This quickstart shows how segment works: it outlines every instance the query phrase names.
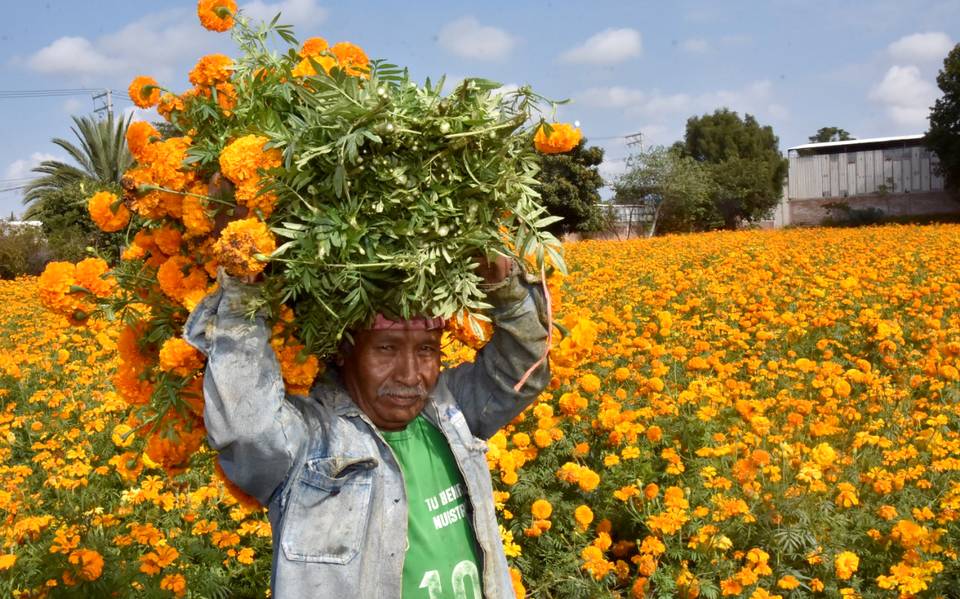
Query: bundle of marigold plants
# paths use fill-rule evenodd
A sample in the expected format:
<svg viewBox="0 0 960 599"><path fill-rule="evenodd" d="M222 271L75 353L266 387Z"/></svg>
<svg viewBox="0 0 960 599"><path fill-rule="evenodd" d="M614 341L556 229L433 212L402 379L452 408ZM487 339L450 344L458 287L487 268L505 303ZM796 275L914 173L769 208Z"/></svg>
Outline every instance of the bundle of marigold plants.
<svg viewBox="0 0 960 599"><path fill-rule="evenodd" d="M52 265L39 282L45 305L80 323L89 318L121 318L126 327L119 343L120 365L113 384L128 402L142 407L143 424L151 437L152 456L173 468L191 455L202 440L200 388L203 357L179 338L188 312L215 287L219 271L244 279L261 278L260 293L247 307L250 313L266 313L274 327L274 345L289 392L305 393L323 367L319 359L334 353L342 338L380 313L399 319L424 314L444 316L479 338L485 305L475 269L478 257L499 254L527 260L534 270L564 269L558 242L545 228L557 220L538 205L536 149L547 154L568 151L580 142L580 132L566 124L548 124L539 116L543 98L526 89L508 94L498 93L499 83L470 78L445 94L442 81L416 85L405 70L382 61L370 61L362 49L345 41L331 45L317 36L299 44L287 25L249 23L230 0L199 3L201 24L215 32L231 29L240 51L237 58L216 54L202 57L188 75L193 88L176 95L148 76L137 76L128 88L131 99L142 108L155 107L178 134L164 137L148 122L134 122L125 136L136 163L123 177L122 190L103 190L89 198L90 217L105 231L124 232L127 242L120 263L111 269L97 258L85 266ZM270 45L278 40L288 48L280 52Z"/></svg>

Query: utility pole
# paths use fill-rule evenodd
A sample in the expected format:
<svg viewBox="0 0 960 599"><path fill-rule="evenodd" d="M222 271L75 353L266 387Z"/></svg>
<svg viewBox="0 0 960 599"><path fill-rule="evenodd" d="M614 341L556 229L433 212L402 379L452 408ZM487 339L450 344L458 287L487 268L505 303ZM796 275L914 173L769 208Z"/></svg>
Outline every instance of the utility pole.
<svg viewBox="0 0 960 599"><path fill-rule="evenodd" d="M103 112L107 113L108 118L112 118L113 114L112 91L111 89L105 89L103 92L95 94L92 97L95 103L98 99L104 98L102 106L96 106L93 112L98 114Z"/></svg>
<svg viewBox="0 0 960 599"><path fill-rule="evenodd" d="M629 134L623 137L627 140L627 146L632 147L639 147L639 151L643 152L642 151L642 132L636 132L638 133Z"/></svg>

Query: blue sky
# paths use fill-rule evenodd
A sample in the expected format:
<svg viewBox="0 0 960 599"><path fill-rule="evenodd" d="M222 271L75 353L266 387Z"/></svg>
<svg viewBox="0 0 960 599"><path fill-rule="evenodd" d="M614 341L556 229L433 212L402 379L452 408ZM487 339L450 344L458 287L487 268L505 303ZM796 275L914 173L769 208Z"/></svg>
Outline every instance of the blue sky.
<svg viewBox="0 0 960 599"><path fill-rule="evenodd" d="M955 0L885 0L833 2L814 0L631 2L600 1L420 2L289 0L273 3L257 0L240 5L251 15L271 16L280 10L302 40L313 35L360 44L371 56L408 66L415 78L482 76L510 85L528 84L547 97L573 100L559 110L560 119L579 122L587 139L607 150L602 171L608 180L617 176L629 151L623 136L641 131L645 145L671 143L682 137L686 119L725 106L773 127L783 149L802 143L821 126L837 125L862 138L925 132L927 110L939 94L934 81L946 53L960 40L960 3ZM4 19L0 27L0 92L108 88L124 93L133 76L147 73L174 91L187 89L187 73L201 55L212 52L234 53L229 35L204 31L197 21L194 1L2 1ZM70 116L91 114L95 104L88 92L71 95L0 99L0 216L22 211L19 188L40 159L67 158L49 139L56 137L72 138ZM134 110L128 100L116 100L116 111ZM155 113L136 111L136 118L158 120Z"/></svg>

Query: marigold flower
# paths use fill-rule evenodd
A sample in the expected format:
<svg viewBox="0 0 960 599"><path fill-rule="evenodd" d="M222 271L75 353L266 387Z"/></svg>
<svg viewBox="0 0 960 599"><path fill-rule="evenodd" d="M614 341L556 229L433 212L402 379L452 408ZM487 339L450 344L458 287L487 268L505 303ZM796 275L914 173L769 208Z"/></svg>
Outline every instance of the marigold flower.
<svg viewBox="0 0 960 599"><path fill-rule="evenodd" d="M156 105L160 99L161 90L156 80L148 76L137 76L131 82L128 89L128 94L134 104L141 108L150 108Z"/></svg>
<svg viewBox="0 0 960 599"><path fill-rule="evenodd" d="M306 58L312 56L317 56L321 54L329 48L327 40L321 37L311 37L304 41L298 53L301 58Z"/></svg>
<svg viewBox="0 0 960 599"><path fill-rule="evenodd" d="M97 551L84 549L78 549L69 554L68 561L80 567L78 574L83 580L92 581L98 579L102 573L104 562L103 558Z"/></svg>
<svg viewBox="0 0 960 599"><path fill-rule="evenodd" d="M338 64L348 75L353 76L369 77L369 60L365 52L359 47L349 42L339 42L330 49L336 58Z"/></svg>
<svg viewBox="0 0 960 599"><path fill-rule="evenodd" d="M553 154L569 152L573 149L580 143L582 135L579 129L565 123L555 123L550 125L551 131L549 135L546 132L544 125L539 126L534 137L534 144L537 150L546 154Z"/></svg>
<svg viewBox="0 0 960 599"><path fill-rule="evenodd" d="M598 377L592 373L588 373L580 377L579 382L580 388L586 392L592 394L598 392L601 386L599 377Z"/></svg>
<svg viewBox="0 0 960 599"><path fill-rule="evenodd" d="M186 579L182 574L177 573L164 576L160 583L160 589L170 591L177 597L181 597L185 595L186 587Z"/></svg>
<svg viewBox="0 0 960 599"><path fill-rule="evenodd" d="M592 522L594 518L594 514L590 507L586 505L579 505L574 511L574 518L580 531L586 531L588 527Z"/></svg>
<svg viewBox="0 0 960 599"><path fill-rule="evenodd" d="M0 554L0 571L8 570L14 566L17 560L17 554Z"/></svg>
<svg viewBox="0 0 960 599"><path fill-rule="evenodd" d="M223 32L228 30L234 26L235 22L234 18L237 11L237 5L235 0L199 0L197 10L199 19L203 27L209 30L219 32Z"/></svg>
<svg viewBox="0 0 960 599"><path fill-rule="evenodd" d="M550 518L553 509L551 503L543 499L539 499L534 501L531 507L531 512L535 519L545 520Z"/></svg>
<svg viewBox="0 0 960 599"><path fill-rule="evenodd" d="M201 57L189 74L189 81L198 88L212 87L219 83L228 81L232 74L233 70L233 60L228 56L221 54L212 54Z"/></svg>
<svg viewBox="0 0 960 599"><path fill-rule="evenodd" d="M180 337L171 337L164 342L159 353L159 365L162 370L176 374L182 377L187 377L202 368L204 360L201 354Z"/></svg>
<svg viewBox="0 0 960 599"><path fill-rule="evenodd" d="M145 162L149 160L149 154L148 149L151 143L160 139L161 136L152 124L146 121L135 121L128 126L125 136L128 148L133 156L140 162Z"/></svg>
<svg viewBox="0 0 960 599"><path fill-rule="evenodd" d="M268 256L276 249L276 243L273 235L261 220L249 218L231 222L223 231L214 246L214 254L219 263L233 276L249 276L257 274L265 268L266 261L258 259L257 255Z"/></svg>
<svg viewBox="0 0 960 599"><path fill-rule="evenodd" d="M838 577L842 580L847 580L857 571L859 564L859 559L857 555L849 551L845 551L836 555L834 562L835 570Z"/></svg>

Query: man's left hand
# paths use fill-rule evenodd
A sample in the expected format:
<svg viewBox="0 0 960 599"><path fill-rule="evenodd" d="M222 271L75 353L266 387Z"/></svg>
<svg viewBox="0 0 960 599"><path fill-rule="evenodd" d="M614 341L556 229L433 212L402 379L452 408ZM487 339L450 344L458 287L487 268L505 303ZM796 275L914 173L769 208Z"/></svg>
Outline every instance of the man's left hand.
<svg viewBox="0 0 960 599"><path fill-rule="evenodd" d="M513 259L500 255L496 255L495 259L489 260L484 256L477 257L478 266L476 270L476 274L483 278L485 285L490 286L496 285L502 282L512 271Z"/></svg>

